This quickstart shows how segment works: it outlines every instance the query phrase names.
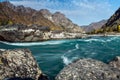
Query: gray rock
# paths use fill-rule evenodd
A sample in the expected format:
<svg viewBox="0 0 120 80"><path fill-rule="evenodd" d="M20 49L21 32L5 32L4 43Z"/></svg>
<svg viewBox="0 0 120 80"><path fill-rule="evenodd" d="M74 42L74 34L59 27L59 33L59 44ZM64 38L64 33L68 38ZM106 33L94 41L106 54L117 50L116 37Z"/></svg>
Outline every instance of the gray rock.
<svg viewBox="0 0 120 80"><path fill-rule="evenodd" d="M110 66L100 61L95 60L91 59L80 59L72 63L67 66L57 75L56 80L120 80L120 78L118 74L119 72L120 74L120 72L116 70L117 71L112 70L111 67L108 67Z"/></svg>
<svg viewBox="0 0 120 80"><path fill-rule="evenodd" d="M33 37L32 41L40 41L40 38L38 37Z"/></svg>
<svg viewBox="0 0 120 80"><path fill-rule="evenodd" d="M33 35L29 35L31 36L27 36L25 39L25 41L32 41L33 37Z"/></svg>
<svg viewBox="0 0 120 80"><path fill-rule="evenodd" d="M75 31L76 32L72 32L67 31L69 32L63 31L58 31L60 30L56 31L50 31L48 27L42 26L41 27L37 25L32 25L28 27L28 26L17 24L13 24L15 25L6 25L3 27L1 27L0 32L0 40L2 41L17 42L32 42L41 41L53 39L67 39L78 38L82 38L82 33L80 33L78 32L77 34L76 31L72 29L74 29L78 30L80 29L76 29L78 27L71 29L74 31Z"/></svg>
<svg viewBox="0 0 120 80"><path fill-rule="evenodd" d="M4 49L0 49L0 54L4 51L6 50Z"/></svg>
<svg viewBox="0 0 120 80"><path fill-rule="evenodd" d="M1 27L0 32L0 40L2 41L17 42L31 42L36 41L34 42L48 39L50 38L43 33L48 33L49 29L49 28L44 26L32 25L28 27L28 26L17 24L13 24L15 25L6 25L3 27Z"/></svg>
<svg viewBox="0 0 120 80"><path fill-rule="evenodd" d="M116 68L120 70L120 57L118 55L116 58L112 60L109 64L111 67Z"/></svg>
<svg viewBox="0 0 120 80"><path fill-rule="evenodd" d="M7 50L3 51L0 55L0 80L2 80L10 78L21 78L21 79L30 78L30 80L32 79L35 80L42 80L40 79L44 80L48 80L49 79L45 76L44 75L41 70L40 70L38 65L33 56L32 57L32 53L27 49L16 49L14 50ZM15 80L17 79L13 79Z"/></svg>
<svg viewBox="0 0 120 80"><path fill-rule="evenodd" d="M21 40L24 40L25 34L21 32L18 31L16 35L16 39L17 38Z"/></svg>
<svg viewBox="0 0 120 80"><path fill-rule="evenodd" d="M10 41L14 41L16 37L15 35L15 31L1 31L0 34L1 38L3 38L3 40Z"/></svg>

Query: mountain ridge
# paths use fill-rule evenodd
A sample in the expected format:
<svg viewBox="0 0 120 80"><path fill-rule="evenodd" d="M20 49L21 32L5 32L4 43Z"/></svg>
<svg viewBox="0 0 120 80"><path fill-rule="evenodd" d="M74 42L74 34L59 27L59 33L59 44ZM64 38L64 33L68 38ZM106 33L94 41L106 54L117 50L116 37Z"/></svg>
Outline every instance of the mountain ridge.
<svg viewBox="0 0 120 80"><path fill-rule="evenodd" d="M102 20L100 21L91 23L91 24L83 26L81 26L86 33L88 33L101 28L107 21L108 20Z"/></svg>
<svg viewBox="0 0 120 80"><path fill-rule="evenodd" d="M120 9L119 7L117 11L116 9L116 12L108 19L107 23L102 26L101 31L106 32L120 32Z"/></svg>
<svg viewBox="0 0 120 80"><path fill-rule="evenodd" d="M78 32L82 32L82 29L78 26L77 26L73 23L71 22L73 21L69 22L68 23L69 19L65 17L65 15L60 13L61 12L57 12L54 14L50 13L50 15L46 13L45 14L45 15L43 15L43 14L40 9L39 11L38 11L29 7L25 7L21 5L19 6L15 6L9 2L0 2L0 10L1 8L0 15L0 25L12 24L16 23L14 24L20 24L29 25L27 26L34 24L45 26L51 27L49 28L52 30L58 30L63 31L65 27L66 28L67 27L67 29L64 30L70 32L72 32L70 31L77 32L76 30L78 30ZM65 24L61 26L60 24L62 20L63 19L66 19L66 22L63 23ZM54 16L53 20L54 20L53 22L51 18L51 20L47 18L49 17L44 16L47 15L52 17ZM64 15L62 18L62 19L57 19L60 18L58 15ZM73 26L74 27L69 26L69 24ZM58 24L59 22L59 26ZM73 29L74 28L76 29Z"/></svg>
<svg viewBox="0 0 120 80"><path fill-rule="evenodd" d="M78 25L73 23L70 19L66 18L66 16L60 12L56 12L52 14L49 10L43 9L39 11L43 14L44 18L45 17L49 20L55 23L55 25L60 26L64 29L67 30L71 31L69 32L75 32L73 31L78 32L82 32L82 28L81 30L80 26L78 26Z"/></svg>

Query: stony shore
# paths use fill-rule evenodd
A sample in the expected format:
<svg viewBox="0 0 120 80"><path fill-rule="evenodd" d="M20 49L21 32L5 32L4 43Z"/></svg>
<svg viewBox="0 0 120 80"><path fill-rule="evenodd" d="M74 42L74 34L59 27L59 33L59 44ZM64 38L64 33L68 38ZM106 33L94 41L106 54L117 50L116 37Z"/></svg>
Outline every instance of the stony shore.
<svg viewBox="0 0 120 80"><path fill-rule="evenodd" d="M91 37L98 36L102 37L109 36L120 36L120 33L110 32L109 33L103 34L87 34L87 37Z"/></svg>
<svg viewBox="0 0 120 80"><path fill-rule="evenodd" d="M23 25L15 25L11 26L5 26L0 28L0 39L1 41L16 42L35 42L48 40L59 39L67 39L82 38L86 36L87 35L80 33L76 32L72 33L74 32L59 31L51 31L46 27L47 28L43 27L39 27L35 25L31 26L32 27L27 27Z"/></svg>
<svg viewBox="0 0 120 80"><path fill-rule="evenodd" d="M46 27L44 26L38 27L38 25L33 25L29 27L24 25L19 24L15 24L11 26L10 25L2 26L0 28L0 39L1 41L16 42L36 42L50 40L66 39L73 39L88 38L98 36L102 37L109 36L120 36L120 33L111 32L103 34L87 34L78 32L74 32L58 31L52 31L48 28L50 27Z"/></svg>
<svg viewBox="0 0 120 80"><path fill-rule="evenodd" d="M10 50L0 49L0 80L33 80L49 80L48 76L45 75L40 69L36 61L32 55L31 51L27 49L18 49ZM97 60L91 59L79 59L64 67L64 69L60 71L60 73L56 76L55 80L120 80L120 57L118 56L107 64Z"/></svg>

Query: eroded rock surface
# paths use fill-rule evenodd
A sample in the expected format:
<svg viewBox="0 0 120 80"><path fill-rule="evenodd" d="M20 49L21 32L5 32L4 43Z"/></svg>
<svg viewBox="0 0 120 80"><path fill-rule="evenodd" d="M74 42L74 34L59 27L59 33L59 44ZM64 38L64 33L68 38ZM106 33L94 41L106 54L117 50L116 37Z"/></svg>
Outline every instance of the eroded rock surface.
<svg viewBox="0 0 120 80"><path fill-rule="evenodd" d="M67 66L57 75L56 80L120 80L120 73L119 75L120 71L116 68L112 69L111 66L110 66L107 64L103 63L103 62L91 59L80 59L72 63Z"/></svg>
<svg viewBox="0 0 120 80"><path fill-rule="evenodd" d="M10 77L10 80L15 80L17 79L20 80L18 79L23 80L21 79L25 80L23 79L32 80L48 80L47 76L45 76L39 68L38 64L37 63L32 55L33 54L29 51L31 50L25 49L13 49L15 50L10 50L0 51L0 80L9 79ZM15 77L16 79L14 79Z"/></svg>
<svg viewBox="0 0 120 80"><path fill-rule="evenodd" d="M118 55L116 58L112 60L109 64L113 69L118 69L120 73L120 57Z"/></svg>

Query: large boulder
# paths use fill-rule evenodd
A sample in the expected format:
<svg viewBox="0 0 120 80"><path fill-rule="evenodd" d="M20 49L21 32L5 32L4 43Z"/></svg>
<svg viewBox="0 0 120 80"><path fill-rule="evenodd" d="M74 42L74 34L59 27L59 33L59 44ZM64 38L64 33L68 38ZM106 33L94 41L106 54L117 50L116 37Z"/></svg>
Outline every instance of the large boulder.
<svg viewBox="0 0 120 80"><path fill-rule="evenodd" d="M0 80L8 79L11 80L48 80L47 76L45 76L39 68L38 64L37 63L32 55L33 54L29 51L31 50L25 49L16 49L12 50L0 50Z"/></svg>
<svg viewBox="0 0 120 80"><path fill-rule="evenodd" d="M91 59L80 59L72 63L67 66L57 75L56 80L120 80L120 76L119 74L120 72L117 68L114 72L113 68L112 70L110 66L100 61L95 60Z"/></svg>

